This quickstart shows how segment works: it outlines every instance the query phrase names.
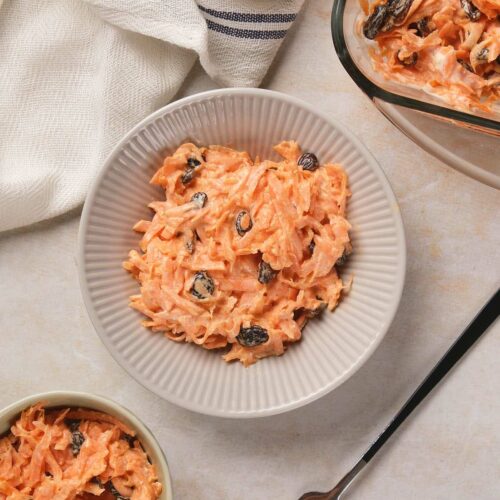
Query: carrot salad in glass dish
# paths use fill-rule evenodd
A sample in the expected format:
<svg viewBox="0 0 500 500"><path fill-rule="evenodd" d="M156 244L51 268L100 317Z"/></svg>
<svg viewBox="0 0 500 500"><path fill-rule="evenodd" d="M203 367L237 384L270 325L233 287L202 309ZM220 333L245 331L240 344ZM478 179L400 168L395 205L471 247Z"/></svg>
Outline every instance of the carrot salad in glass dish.
<svg viewBox="0 0 500 500"><path fill-rule="evenodd" d="M45 409L41 402L22 412L6 436L0 439L0 500L157 500L162 492L162 486L158 479L155 465L151 464L134 431L113 416L93 410L77 408Z"/></svg>
<svg viewBox="0 0 500 500"><path fill-rule="evenodd" d="M457 109L490 111L500 96L500 0L377 0L369 3L363 0L362 5L365 14L359 23L359 27L365 37L376 42L375 46L369 48L374 67L384 78L422 90L439 97Z"/></svg>
<svg viewBox="0 0 500 500"><path fill-rule="evenodd" d="M148 206L155 212L152 220L140 220L133 229L144 234L140 243L140 251L132 250L123 265L140 283L140 293L130 298L130 305L148 317L143 324L175 341L193 343L207 349L225 348L225 361L238 360L247 366L264 357L283 354L288 344L299 341L307 320L337 306L345 285L336 271L351 251L349 232L350 225L345 216L349 192L346 173L340 165L332 163L321 164L312 152L303 152L295 141L283 141L273 149L283 158L278 161L257 158L253 161L248 153L220 146L200 147L186 142L166 159L151 181L164 189L167 199L153 202Z"/></svg>

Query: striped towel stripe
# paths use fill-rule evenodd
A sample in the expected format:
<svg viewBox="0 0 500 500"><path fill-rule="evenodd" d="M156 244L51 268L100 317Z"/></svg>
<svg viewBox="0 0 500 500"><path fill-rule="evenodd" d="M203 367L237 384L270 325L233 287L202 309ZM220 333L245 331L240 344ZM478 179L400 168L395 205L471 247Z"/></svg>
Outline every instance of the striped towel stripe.
<svg viewBox="0 0 500 500"><path fill-rule="evenodd" d="M242 22L271 23L289 23L294 21L296 17L297 13L282 13L272 14L246 13L223 11L208 8L198 4L200 10L214 17L230 21Z"/></svg>
<svg viewBox="0 0 500 500"><path fill-rule="evenodd" d="M240 38L253 39L280 39L285 37L287 30L271 30L269 31L261 30L241 29L223 25L212 21L206 18L206 21L208 28L214 31L228 35Z"/></svg>
<svg viewBox="0 0 500 500"><path fill-rule="evenodd" d="M230 11L218 10L206 7L198 4L198 8L203 12L208 28L213 31L234 37L248 39L273 40L278 40L283 39L286 35L288 29L271 29L277 26L268 26L279 24L290 24L296 19L297 13L247 13ZM228 21L231 23L247 23L248 27L233 26L217 22L217 20ZM256 25L254 30L252 24Z"/></svg>

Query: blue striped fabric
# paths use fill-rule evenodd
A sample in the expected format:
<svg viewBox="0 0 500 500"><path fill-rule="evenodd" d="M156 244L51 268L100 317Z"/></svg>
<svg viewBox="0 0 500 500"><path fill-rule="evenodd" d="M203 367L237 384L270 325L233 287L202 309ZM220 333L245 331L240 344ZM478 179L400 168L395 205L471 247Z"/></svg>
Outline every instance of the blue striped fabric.
<svg viewBox="0 0 500 500"><path fill-rule="evenodd" d="M236 37L250 39L280 39L285 37L287 30L269 30L271 31L259 30L243 29L226 26L212 21L206 18L208 28L214 31Z"/></svg>
<svg viewBox="0 0 500 500"><path fill-rule="evenodd" d="M224 11L220 11L199 5L199 9L204 12L209 14L214 17L226 20L239 22L274 23L289 23L295 20L297 13L290 13L266 14L244 13Z"/></svg>
<svg viewBox="0 0 500 500"><path fill-rule="evenodd" d="M198 5L199 9L205 14L205 18L208 28L213 31L238 38L268 40L278 40L286 37L287 29L265 29L267 24L291 23L296 19L297 13L249 13L218 10L206 7L202 5ZM215 21L214 19L218 19L235 23L256 23L255 29L249 28L241 28L237 26L232 26Z"/></svg>

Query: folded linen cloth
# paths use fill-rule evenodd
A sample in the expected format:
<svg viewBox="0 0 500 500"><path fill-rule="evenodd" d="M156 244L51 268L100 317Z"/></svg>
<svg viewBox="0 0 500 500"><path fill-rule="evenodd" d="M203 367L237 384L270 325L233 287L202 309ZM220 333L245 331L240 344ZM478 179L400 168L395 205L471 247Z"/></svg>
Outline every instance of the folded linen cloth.
<svg viewBox="0 0 500 500"><path fill-rule="evenodd" d="M173 97L188 74L197 57L209 75L222 86L257 86L261 81L304 0L0 0L0 231L29 224L60 214L81 204L91 181L111 149L125 132L149 113L165 104Z"/></svg>

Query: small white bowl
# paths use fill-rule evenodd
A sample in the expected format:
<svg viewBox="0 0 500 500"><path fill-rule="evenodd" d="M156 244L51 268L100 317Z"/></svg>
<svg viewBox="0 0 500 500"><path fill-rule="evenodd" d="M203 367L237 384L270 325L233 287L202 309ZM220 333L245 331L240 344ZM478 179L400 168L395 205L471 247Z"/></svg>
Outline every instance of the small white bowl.
<svg viewBox="0 0 500 500"><path fill-rule="evenodd" d="M163 491L159 500L173 500L172 484L166 459L160 446L150 431L133 413L111 400L93 394L70 391L54 391L29 396L12 404L0 411L0 436L8 432L11 426L20 415L22 411L39 402L44 402L46 408L59 407L81 407L100 411L111 415L119 419L137 432L137 436L151 460L156 467L159 479L163 486Z"/></svg>
<svg viewBox="0 0 500 500"><path fill-rule="evenodd" d="M356 137L337 121L296 98L263 89L223 89L194 95L170 104L149 116L124 137L109 156L89 192L82 215L79 238L79 277L83 296L90 318L104 343L114 357L136 380L165 399L194 411L218 416L246 418L280 413L306 404L329 392L351 376L366 360L382 340L395 314L402 292L406 262L404 233L399 208L386 178L374 159ZM136 221L152 217L147 205L153 200L163 199L164 193L148 182L166 156L187 140L201 145L222 144L249 151L252 157L277 158L271 147L285 139L296 139L304 150L314 152L321 162L340 162L347 172L352 195L348 205L347 217L353 226L351 234L354 251L342 274L355 277L352 289L335 311L309 323L305 329L302 341L291 346L282 357L265 359L246 369L239 363L225 364L219 354L191 345L175 343L142 327L140 314L128 307L128 296L138 293L138 284L120 266L131 248L137 248L140 237L131 230Z"/></svg>

